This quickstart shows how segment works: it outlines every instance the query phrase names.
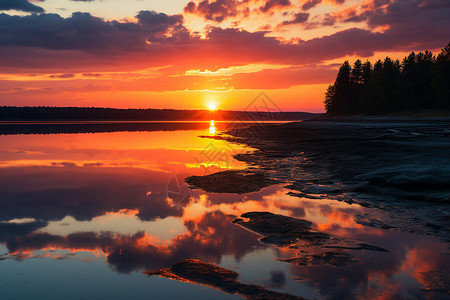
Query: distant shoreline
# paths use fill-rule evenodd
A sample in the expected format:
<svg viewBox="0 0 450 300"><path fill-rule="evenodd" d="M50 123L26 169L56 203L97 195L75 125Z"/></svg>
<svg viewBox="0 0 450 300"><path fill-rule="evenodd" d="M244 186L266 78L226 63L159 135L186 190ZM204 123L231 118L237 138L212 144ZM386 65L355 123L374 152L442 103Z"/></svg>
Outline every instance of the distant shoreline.
<svg viewBox="0 0 450 300"><path fill-rule="evenodd" d="M97 121L89 121L85 120L79 121L68 120L58 121L35 121L0 121L0 135L48 134L68 134L91 133L128 132L172 131L183 130L205 130L209 128L210 124L210 120L192 121L188 120L174 121L109 121L105 120ZM240 127L246 127L253 124L270 124L291 123L292 120L250 121L215 121L215 125L219 131ZM297 122L302 120L296 120Z"/></svg>
<svg viewBox="0 0 450 300"><path fill-rule="evenodd" d="M305 112L294 112L272 111L265 108L260 111L233 111L217 110L213 111L205 110L186 110L164 109L124 109L102 108L64 107L22 107L2 106L0 109L0 121L31 121L54 122L63 122L72 121L77 122L90 121L107 122L118 121L125 121L129 122L138 121L208 121L212 119L219 121L251 121L255 122L262 121L287 121L304 120L316 117L322 114Z"/></svg>

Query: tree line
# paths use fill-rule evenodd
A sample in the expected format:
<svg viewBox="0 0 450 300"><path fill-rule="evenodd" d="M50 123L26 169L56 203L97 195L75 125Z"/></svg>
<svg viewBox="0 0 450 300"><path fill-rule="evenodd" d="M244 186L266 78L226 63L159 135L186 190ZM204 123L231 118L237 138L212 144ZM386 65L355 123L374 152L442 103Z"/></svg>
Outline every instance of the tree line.
<svg viewBox="0 0 450 300"><path fill-rule="evenodd" d="M205 110L186 110L164 109L122 109L91 107L60 107L38 106L32 107L0 106L0 120L5 121L196 121L216 119L216 120L243 121L253 121L257 122L262 121L289 120L301 120L311 118L316 116L316 114L304 112L292 112L272 113L261 111L224 111L220 110L212 112Z"/></svg>
<svg viewBox="0 0 450 300"><path fill-rule="evenodd" d="M330 115L350 115L359 114L374 115L431 109L450 110L450 43L448 43L436 57L429 51L416 53L412 52L401 61L386 57L384 61L378 60L373 66L369 60L363 63L360 59L356 60L352 68L346 60L339 70L334 84L329 85L326 91L324 102L326 112Z"/></svg>

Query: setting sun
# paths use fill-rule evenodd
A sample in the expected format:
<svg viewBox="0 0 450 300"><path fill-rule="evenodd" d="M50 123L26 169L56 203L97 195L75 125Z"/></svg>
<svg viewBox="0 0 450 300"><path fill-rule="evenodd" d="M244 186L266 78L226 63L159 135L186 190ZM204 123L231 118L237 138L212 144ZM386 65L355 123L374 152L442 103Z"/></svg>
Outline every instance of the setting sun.
<svg viewBox="0 0 450 300"><path fill-rule="evenodd" d="M217 107L216 103L212 102L211 101L208 105L208 109L211 111L213 111L217 109Z"/></svg>

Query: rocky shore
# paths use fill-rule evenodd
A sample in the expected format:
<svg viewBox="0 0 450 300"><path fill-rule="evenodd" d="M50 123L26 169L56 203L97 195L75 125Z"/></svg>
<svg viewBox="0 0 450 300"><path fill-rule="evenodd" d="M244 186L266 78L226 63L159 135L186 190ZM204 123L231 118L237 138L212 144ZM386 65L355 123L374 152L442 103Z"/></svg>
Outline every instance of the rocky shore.
<svg viewBox="0 0 450 300"><path fill-rule="evenodd" d="M237 193L251 192L273 183L284 182L292 195L320 200L324 198L353 203L381 210L381 216L358 216L358 221L367 226L432 235L444 241L450 241L450 176L450 118L435 119L386 118L358 118L310 121L277 125L260 125L228 131L214 138L244 144L257 150L249 153L237 154L235 158L248 164L250 169L238 173L228 171L203 177L189 178L187 182L204 190ZM216 182L213 177L222 179ZM220 190L216 183L220 181ZM242 177L237 181L236 176Z"/></svg>

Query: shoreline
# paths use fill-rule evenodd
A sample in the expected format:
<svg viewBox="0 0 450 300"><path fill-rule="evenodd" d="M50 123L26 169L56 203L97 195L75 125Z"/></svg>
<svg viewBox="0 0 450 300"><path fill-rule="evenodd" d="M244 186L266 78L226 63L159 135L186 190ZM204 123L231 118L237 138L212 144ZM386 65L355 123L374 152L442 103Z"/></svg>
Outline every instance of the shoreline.
<svg viewBox="0 0 450 300"><path fill-rule="evenodd" d="M325 113L319 116L308 119L302 122L323 121L325 122L330 121L340 122L343 121L351 122L364 121L372 121L372 122L388 120L391 121L403 121L426 120L450 120L450 111L445 111L426 110L422 111L414 111L394 114L374 115L328 115Z"/></svg>
<svg viewBox="0 0 450 300"><path fill-rule="evenodd" d="M391 229L434 236L442 241L450 241L450 224L448 215L444 207L450 203L450 181L446 176L450 170L450 154L445 150L450 148L450 118L416 119L401 119L390 117L335 119L295 122L278 125L268 125L226 132L222 138L229 142L244 144L256 150L251 153L238 154L233 157L248 164L246 171L262 174L269 180L277 180L285 183L285 188L291 190L293 195L313 199L326 198L376 209L383 211L385 219L375 220L380 224L390 224ZM208 183L197 184L203 180L200 176L196 185L208 190ZM227 178L226 173L214 173ZM361 220L362 224L368 224L366 220ZM226 191L226 185L220 188Z"/></svg>

